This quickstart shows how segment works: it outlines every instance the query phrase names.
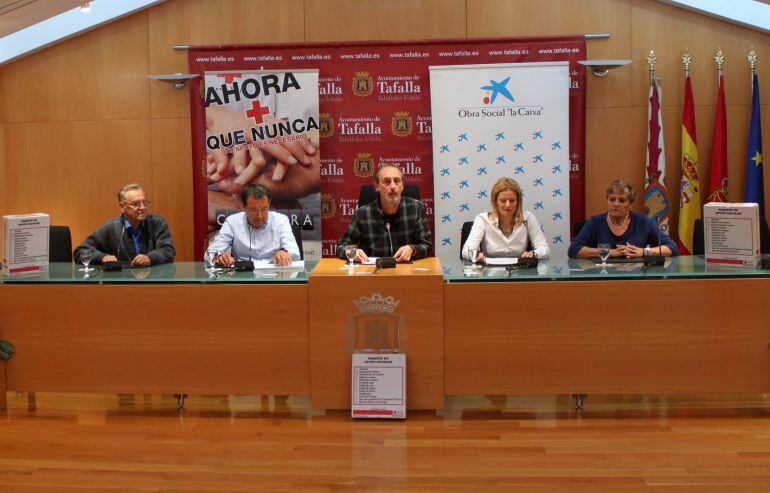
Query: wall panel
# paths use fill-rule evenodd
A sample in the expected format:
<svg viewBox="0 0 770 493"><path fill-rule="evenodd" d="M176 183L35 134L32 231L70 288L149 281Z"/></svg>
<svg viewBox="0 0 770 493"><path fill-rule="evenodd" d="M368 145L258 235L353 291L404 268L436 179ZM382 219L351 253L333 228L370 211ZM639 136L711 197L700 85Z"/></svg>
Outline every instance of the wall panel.
<svg viewBox="0 0 770 493"><path fill-rule="evenodd" d="M305 0L305 40L309 42L316 41L379 40L399 40L437 38L466 38L466 0L391 0L371 1L349 0Z"/></svg>
<svg viewBox="0 0 770 493"><path fill-rule="evenodd" d="M154 187L153 202L153 211L161 215L167 220L176 246L178 260L193 261L193 219L192 215L193 189L191 163L192 158L191 147L190 124L189 117L178 119L152 119L152 171Z"/></svg>
<svg viewBox="0 0 770 493"><path fill-rule="evenodd" d="M147 26L147 12L140 12L16 61L3 68L0 86L3 93L13 96L5 98L2 121L6 123L103 120L148 118L149 114L149 98Z"/></svg>
<svg viewBox="0 0 770 493"><path fill-rule="evenodd" d="M79 243L84 237L109 218L119 214L116 194L121 185L134 181L142 183L149 195L154 197L153 190L150 130L149 120L5 124L7 163L14 163L6 169L7 206L4 213L48 212L51 216L51 223L71 226L73 243Z"/></svg>
<svg viewBox="0 0 770 493"><path fill-rule="evenodd" d="M628 108L588 108L586 117L588 124L586 132L586 212L589 216L606 210L606 203L604 192L609 183L618 177L623 177L636 185L642 181L640 160L628 153L633 141L632 109Z"/></svg>
<svg viewBox="0 0 770 493"><path fill-rule="evenodd" d="M233 44L299 42L303 41L303 0L171 0L149 9L149 56L151 74L187 73L187 51L172 50L172 45ZM187 90L176 90L168 84L154 81L151 85L152 118L168 118L189 117L189 96Z"/></svg>
<svg viewBox="0 0 770 493"><path fill-rule="evenodd" d="M585 0L581 2L566 0L556 0L548 2L525 0L468 0L468 37L508 36L577 35L593 33L611 33L610 39L587 40L587 55L589 59L620 59L629 58L631 42L630 25L630 0ZM630 94L628 90L632 75L628 67L614 71L612 76L599 81L594 78L589 78L587 106L592 107L621 107L630 105Z"/></svg>
<svg viewBox="0 0 770 493"><path fill-rule="evenodd" d="M682 104L684 86L681 59L684 49L688 48L693 57L693 93L696 104L715 104L717 92L715 54L720 47L725 55L725 76L726 100L728 104L748 104L750 87L746 55L753 45L765 62L759 64L760 80L770 81L770 35L650 0L633 2L631 13L632 26L633 88L633 106L645 106L649 78L646 57L651 48L655 51L657 58L656 70L661 78L665 93L664 104Z"/></svg>
<svg viewBox="0 0 770 493"><path fill-rule="evenodd" d="M0 124L0 215L7 214L6 187L6 171L5 146L5 125ZM3 242L3 238L0 234L0 252L2 252ZM1 253L0 257L2 257Z"/></svg>

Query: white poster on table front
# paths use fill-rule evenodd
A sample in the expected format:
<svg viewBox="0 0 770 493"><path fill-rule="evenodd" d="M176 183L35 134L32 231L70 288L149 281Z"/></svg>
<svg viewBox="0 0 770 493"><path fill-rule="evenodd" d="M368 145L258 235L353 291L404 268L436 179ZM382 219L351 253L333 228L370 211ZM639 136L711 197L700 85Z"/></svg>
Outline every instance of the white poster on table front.
<svg viewBox="0 0 770 493"><path fill-rule="evenodd" d="M353 353L352 360L351 417L357 418L402 419L406 418L406 353L381 353L375 354Z"/></svg>
<svg viewBox="0 0 770 493"><path fill-rule="evenodd" d="M430 67L436 232L436 255L443 258L457 259L461 250L460 233L463 222L472 221L477 214L491 210L490 194L494 182L501 177L511 177L521 185L523 209L535 214L549 244L551 256L566 256L570 238L569 191L569 71L567 62L533 63Z"/></svg>

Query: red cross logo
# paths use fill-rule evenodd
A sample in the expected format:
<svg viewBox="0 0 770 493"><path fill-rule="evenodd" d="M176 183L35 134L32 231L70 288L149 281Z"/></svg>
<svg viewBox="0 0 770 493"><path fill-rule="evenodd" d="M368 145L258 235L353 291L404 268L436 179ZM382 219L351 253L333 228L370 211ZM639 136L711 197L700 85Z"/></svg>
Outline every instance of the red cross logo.
<svg viewBox="0 0 770 493"><path fill-rule="evenodd" d="M232 84L235 78L239 77L243 74L237 73L229 73L227 74L218 74L218 77L221 77L225 79L225 83L228 84Z"/></svg>
<svg viewBox="0 0 770 493"><path fill-rule="evenodd" d="M257 100L252 102L252 109L246 111L246 116L254 119L255 123L259 124L263 123L263 116L268 115L270 111L268 106L262 107L259 100Z"/></svg>

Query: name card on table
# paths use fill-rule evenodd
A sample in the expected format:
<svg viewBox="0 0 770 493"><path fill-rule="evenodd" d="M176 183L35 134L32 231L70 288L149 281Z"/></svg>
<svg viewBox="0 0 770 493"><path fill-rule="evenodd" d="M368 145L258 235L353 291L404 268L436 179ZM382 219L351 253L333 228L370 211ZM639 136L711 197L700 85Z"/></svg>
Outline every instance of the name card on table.
<svg viewBox="0 0 770 493"><path fill-rule="evenodd" d="M404 419L406 415L406 354L402 353L384 354L369 354L353 353L352 358L352 394L351 417L356 418L371 418Z"/></svg>
<svg viewBox="0 0 770 493"><path fill-rule="evenodd" d="M48 214L39 213L19 215L3 215L3 259L2 268L4 276L14 276L36 274L48 272L49 264L49 231L50 219Z"/></svg>
<svg viewBox="0 0 770 493"><path fill-rule="evenodd" d="M704 206L704 218L705 256L706 262L711 264L728 265L747 267L755 267L759 265L761 257L759 235L759 206L755 203L709 203Z"/></svg>

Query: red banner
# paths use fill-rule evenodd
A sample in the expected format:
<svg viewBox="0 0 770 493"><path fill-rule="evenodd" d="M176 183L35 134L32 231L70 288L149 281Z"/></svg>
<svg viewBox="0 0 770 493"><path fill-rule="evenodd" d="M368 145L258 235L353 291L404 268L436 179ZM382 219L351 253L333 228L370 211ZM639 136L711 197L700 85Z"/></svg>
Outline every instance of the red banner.
<svg viewBox="0 0 770 493"><path fill-rule="evenodd" d="M372 184L374 171L382 163L397 163L404 171L406 184L418 184L421 197L433 223L433 175L429 77L428 66L553 61L568 61L570 65L570 208L572 221L583 219L585 198L585 68L576 62L585 59L585 42L581 35L537 38L511 38L342 43L262 45L256 46L211 46L191 47L188 58L190 73L202 74L206 71L319 68L319 104L321 123L321 204L323 256L334 256L337 242L357 207L361 186ZM202 257L209 229L207 199L204 102L200 86L194 83L191 87L192 131L194 171L195 257Z"/></svg>

